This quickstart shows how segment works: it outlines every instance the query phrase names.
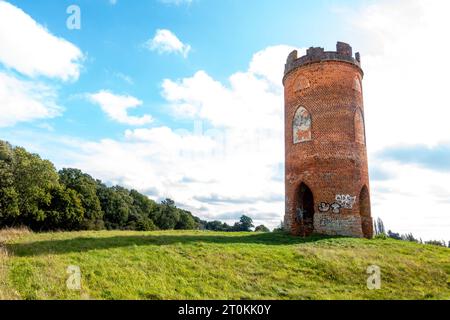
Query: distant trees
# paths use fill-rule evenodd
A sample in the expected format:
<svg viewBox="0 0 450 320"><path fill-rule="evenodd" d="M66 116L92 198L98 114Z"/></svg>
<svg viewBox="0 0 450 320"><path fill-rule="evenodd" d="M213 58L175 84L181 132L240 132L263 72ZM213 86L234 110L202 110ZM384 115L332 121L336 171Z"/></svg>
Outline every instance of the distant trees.
<svg viewBox="0 0 450 320"><path fill-rule="evenodd" d="M250 232L254 227L252 218L244 215L232 226L227 224L220 221L209 221L211 222L201 221L200 224L201 228L207 230L213 231L230 232ZM263 225L255 227L255 232L271 232L268 228Z"/></svg>
<svg viewBox="0 0 450 320"><path fill-rule="evenodd" d="M378 219L374 221L374 231L375 235L386 235L386 233L385 229L384 224L381 218L378 218Z"/></svg>
<svg viewBox="0 0 450 320"><path fill-rule="evenodd" d="M177 222L175 229L180 230L188 230L197 229L198 225L191 213L189 211L181 210L180 211L179 219Z"/></svg>
<svg viewBox="0 0 450 320"><path fill-rule="evenodd" d="M211 221L209 222L203 221L202 225L205 230L213 231L217 231L228 232L232 231L233 227L227 224L228 223L223 223L220 221L214 220L216 221Z"/></svg>
<svg viewBox="0 0 450 320"><path fill-rule="evenodd" d="M80 195L75 191L69 188L62 186L56 186L50 191L51 199L50 203L49 203L43 207L45 218L39 225L31 224L30 226L35 229L46 230L78 230L84 218L85 212Z"/></svg>
<svg viewBox="0 0 450 320"><path fill-rule="evenodd" d="M37 155L29 153L24 149L19 147L13 148L8 142L0 141L0 225L6 225L10 226L19 225L26 225L34 228L41 229L47 217L48 209L52 202L52 195L60 185L58 181L58 175L52 163L42 159Z"/></svg>
<svg viewBox="0 0 450 320"><path fill-rule="evenodd" d="M426 244L438 246L445 247L447 247L447 245L445 241L442 241L433 240L429 241L425 241L424 243ZM450 242L449 240L448 246L450 249Z"/></svg>
<svg viewBox="0 0 450 320"><path fill-rule="evenodd" d="M155 215L158 207L157 203L145 196L141 194L135 190L131 190L130 195L133 201L131 211L128 220L127 226L129 229L141 231L151 231L159 229L155 224Z"/></svg>
<svg viewBox="0 0 450 320"><path fill-rule="evenodd" d="M59 171L59 180L62 185L77 192L78 193L83 207L85 211L82 221L80 223L80 227L83 229L101 229L104 227L103 218L103 211L97 194L98 182L88 175L83 173L81 170L67 168Z"/></svg>
<svg viewBox="0 0 450 320"><path fill-rule="evenodd" d="M19 216L19 196L17 192L14 187L14 153L11 145L8 143L0 140L0 221L7 221L11 223Z"/></svg>
<svg viewBox="0 0 450 320"><path fill-rule="evenodd" d="M433 240L429 241L422 241L422 239L416 239L412 233L403 234L392 232L394 231L389 230L385 232L384 222L379 217L374 223L374 229L376 234L375 238L381 239L385 239L389 238L402 241L406 241L418 243L423 244L433 245L447 247L446 241ZM448 245L450 249L450 242L449 240Z"/></svg>
<svg viewBox="0 0 450 320"><path fill-rule="evenodd" d="M14 148L13 172L14 178L14 188L19 196L19 210L20 214L19 219L20 223L27 225L34 225L38 226L42 225L46 218L45 209L51 204L52 198L52 191L59 187L58 179L58 175L55 168L51 162L46 160L42 160L38 155L29 153L24 148Z"/></svg>
<svg viewBox="0 0 450 320"><path fill-rule="evenodd" d="M237 231L248 232L252 230L250 229L254 227L253 222L253 220L249 217L245 215L243 215L240 219L240 221L235 223L234 228L233 226L234 231Z"/></svg>
<svg viewBox="0 0 450 320"><path fill-rule="evenodd" d="M135 190L129 190L120 186L114 186L110 187L77 169L65 168L57 172L54 166L50 161L41 159L38 155L27 152L24 148L11 146L8 142L0 141L0 228L9 227L26 226L35 231L68 230L99 230L103 229L114 230L136 230L143 231L176 229L180 230L201 229L214 231L237 232L250 232L254 227L252 218L244 215L233 225L217 221L204 221L197 217L193 216L191 212L178 208L173 200L165 199L159 204ZM266 226L260 225L255 228L255 232L270 232Z"/></svg>
<svg viewBox="0 0 450 320"><path fill-rule="evenodd" d="M161 226L162 229L174 229L180 219L180 213L177 209L173 200L169 199L165 199L167 200L162 201L161 205L157 211L156 214L155 220L158 226Z"/></svg>
<svg viewBox="0 0 450 320"><path fill-rule="evenodd" d="M19 147L12 147L9 143L0 140L0 227L26 226L36 231L47 230L94 230L105 229L140 230L144 231L162 229L198 229L202 221L187 211L177 208L173 200L167 199L158 204L139 192L118 186L109 187L80 170L68 168L57 171L52 163Z"/></svg>
<svg viewBox="0 0 450 320"><path fill-rule="evenodd" d="M263 225L259 225L261 226L257 226L255 229L255 232L261 232L266 233L271 231L265 226Z"/></svg>

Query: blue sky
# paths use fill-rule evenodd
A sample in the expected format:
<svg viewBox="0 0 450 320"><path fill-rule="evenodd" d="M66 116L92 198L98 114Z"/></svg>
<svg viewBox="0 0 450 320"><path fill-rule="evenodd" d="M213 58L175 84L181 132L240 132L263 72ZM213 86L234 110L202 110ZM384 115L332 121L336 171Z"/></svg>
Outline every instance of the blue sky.
<svg viewBox="0 0 450 320"><path fill-rule="evenodd" d="M281 79L286 56L291 51L317 45L333 51L336 41L345 41L362 53L368 148L370 162L373 215L384 219L387 226L398 232L412 232L424 238L450 238L450 188L446 182L450 176L446 161L450 156L450 133L446 119L450 114L445 85L450 63L439 59L423 59L431 46L447 53L450 47L444 30L450 29L450 23L444 14L450 8L446 0L344 1L284 1L140 0L0 1L0 138L25 147L53 161L58 168L69 166L77 167L111 184L118 183L144 192L156 200L171 196L181 206L206 219L220 218L231 222L245 212L257 222L275 227L283 217L284 206L283 157L283 103ZM70 30L65 23L69 16L65 11L72 4L81 9L81 30Z"/></svg>
<svg viewBox="0 0 450 320"><path fill-rule="evenodd" d="M316 39L321 38L320 44L331 47L335 45L336 37L327 31L334 18L330 13L333 7L333 1L286 1L281 5L275 1L195 1L178 5L156 1L119 1L113 6L109 0L81 1L9 1L30 15L55 35L73 43L86 55L79 79L74 83L62 86L59 99L66 109L64 116L48 121L59 133L92 139L99 139L112 136L120 136L125 127L112 123L88 102L75 97L87 92L94 92L106 88L115 92L134 96L145 102L143 107L135 111L135 116L150 112L159 124L183 126L190 125L180 121L174 122L163 108L165 102L160 93L162 79L175 79L187 77L199 70L205 70L216 79L225 82L230 74L238 70L245 70L254 53L271 45L283 43L304 46L315 43ZM158 29L168 29L184 42L189 43L193 48L187 60L179 55L160 55L145 48L144 43L152 38ZM81 30L69 30L66 26L66 8L75 3L81 8ZM333 34L340 32L334 28Z"/></svg>

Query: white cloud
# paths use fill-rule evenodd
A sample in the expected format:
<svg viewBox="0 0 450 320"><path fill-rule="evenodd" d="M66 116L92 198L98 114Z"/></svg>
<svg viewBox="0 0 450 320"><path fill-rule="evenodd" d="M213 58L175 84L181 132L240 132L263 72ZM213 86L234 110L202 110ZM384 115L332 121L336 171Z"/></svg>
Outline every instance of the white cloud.
<svg viewBox="0 0 450 320"><path fill-rule="evenodd" d="M274 73L282 74L286 57L292 48L286 47L269 48L254 56L251 65L255 65L256 60L260 61L260 67L255 71L238 72L230 76L228 85L219 82L204 72L199 72L189 78L174 81L166 80L162 91L172 108L176 109L181 105L189 105L194 110L195 116L186 118L192 120L192 130L176 130L166 127L127 129L122 140L81 141L71 140L60 142L57 149L53 140L46 145L41 138L42 155L47 155L52 150L59 155L49 157L56 160L61 153L70 154L60 165L77 167L105 181L139 189L155 198L171 197L184 207L205 219L223 219L233 223L240 214L248 214L259 224L263 223L271 227L278 225L284 214L284 183L282 165L284 156L282 87L280 79L275 80ZM131 97L122 97L116 101L117 96L107 92L100 92L95 98L105 106L137 105L139 101ZM116 114L116 107L106 111ZM265 59L268 66L267 70L263 69ZM278 52L279 56L275 57L273 52ZM124 117L124 111L119 117Z"/></svg>
<svg viewBox="0 0 450 320"><path fill-rule="evenodd" d="M179 116L187 116L193 118L199 118L209 121L213 126L240 129L262 130L270 128L279 134L283 132L284 115L283 117L282 79L286 55L294 48L286 46L270 47L255 54L247 72L238 72L229 77L229 87L215 80L204 71L197 72L193 77L175 81L166 79L163 83L163 96L169 101L174 112Z"/></svg>
<svg viewBox="0 0 450 320"><path fill-rule="evenodd" d="M12 126L20 122L27 122L35 120L56 117L62 112L62 108L56 104L57 96L57 92L51 87L41 83L33 81L20 80L13 76L0 71L0 127Z"/></svg>
<svg viewBox="0 0 450 320"><path fill-rule="evenodd" d="M117 95L112 93L105 90L103 90L96 93L87 95L88 99L92 102L98 104L101 108L111 119L123 124L126 124L134 126L139 126L147 124L152 122L153 118L149 115L144 115L140 117L132 116L128 115L128 110L141 106L143 102L134 97L126 95Z"/></svg>
<svg viewBox="0 0 450 320"><path fill-rule="evenodd" d="M284 74L284 68L280 68L280 64L285 62L287 57L286 52L290 52L293 50L297 50L299 56L306 54L306 49L299 49L283 45L269 47L259 52L254 55L250 65L249 71L253 74L265 78L277 88L279 89L283 89L282 85L282 81Z"/></svg>
<svg viewBox="0 0 450 320"><path fill-rule="evenodd" d="M444 238L448 240L450 202L440 201L437 196L436 189L450 196L450 187L445 182L449 178L447 173L400 163L393 163L377 157L378 151L391 147L414 145L425 145L431 147L450 141L450 133L448 122L450 115L450 104L447 91L450 63L444 56L450 49L447 33L450 28L448 13L450 9L450 2L443 0L384 0L371 3L356 9L352 8L344 11L343 21L350 21L352 43L362 54L363 68L366 74L364 84L365 106L370 166L391 171L391 176L382 181L372 181L373 216L383 217L387 226L395 231L410 232L425 238Z"/></svg>
<svg viewBox="0 0 450 320"><path fill-rule="evenodd" d="M20 9L7 2L0 0L0 60L6 67L14 69L25 75L33 77L43 76L65 80L76 80L79 76L83 55L79 48L66 40L53 35L26 13Z"/></svg>
<svg viewBox="0 0 450 320"><path fill-rule="evenodd" d="M184 57L187 57L191 49L191 46L180 41L180 39L173 33L169 30L165 29L158 29L153 39L147 41L146 46L149 50L156 51L161 54L168 53L176 53L180 54Z"/></svg>
<svg viewBox="0 0 450 320"><path fill-rule="evenodd" d="M450 219L448 213L450 209L450 189L447 182L450 178L449 172L439 172L413 165L409 165L396 162L387 161L382 163L383 169L387 171L392 175L389 179L378 181L372 181L372 204L374 216L382 218L387 229L404 234L412 232L417 237L422 237L426 239L444 240L449 241Z"/></svg>
<svg viewBox="0 0 450 320"><path fill-rule="evenodd" d="M450 44L444 30L450 30L450 21L447 14L450 10L450 2L443 0L398 0L394 1L378 1L359 10L348 20L353 22L354 30L358 30L354 37L360 44L357 49L362 51L363 67L366 73L364 86L365 94L368 140L372 151L399 144L424 144L432 146L450 139L450 132L448 128L447 120L450 116L450 101L447 94L448 78L450 71L450 63L442 58L442 53L450 51Z"/></svg>

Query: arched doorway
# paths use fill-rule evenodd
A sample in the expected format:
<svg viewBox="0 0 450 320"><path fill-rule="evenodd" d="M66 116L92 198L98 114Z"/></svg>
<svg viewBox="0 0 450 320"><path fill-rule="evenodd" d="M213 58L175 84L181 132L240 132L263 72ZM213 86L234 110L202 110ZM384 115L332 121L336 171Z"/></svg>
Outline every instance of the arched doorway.
<svg viewBox="0 0 450 320"><path fill-rule="evenodd" d="M314 230L314 201L313 194L310 188L303 182L298 189L298 198L296 210L296 221L299 226L300 234L302 236L308 236L312 234Z"/></svg>
<svg viewBox="0 0 450 320"><path fill-rule="evenodd" d="M367 186L363 186L359 196L359 206L361 219L363 236L367 238L371 238L373 234L371 214L370 199L369 192Z"/></svg>

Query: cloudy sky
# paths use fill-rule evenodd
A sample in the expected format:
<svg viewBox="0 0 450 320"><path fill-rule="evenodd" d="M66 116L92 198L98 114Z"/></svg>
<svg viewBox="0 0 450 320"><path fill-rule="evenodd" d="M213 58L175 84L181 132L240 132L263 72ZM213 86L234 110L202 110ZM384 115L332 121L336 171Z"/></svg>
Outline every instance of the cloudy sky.
<svg viewBox="0 0 450 320"><path fill-rule="evenodd" d="M447 99L450 43L448 39L450 3L446 0L325 1L273 0L230 1L208 0L78 0L0 1L0 138L25 147L53 161L59 167L77 167L106 182L137 189L157 200L167 197L175 199L178 205L205 219L220 219L232 222L244 213L273 228L282 220L284 208L284 160L282 74L286 56L294 48L301 51L310 46L321 46L334 51L336 41L346 41L361 53L365 73L364 86L373 216L382 218L388 228L401 233L410 232L425 239L450 239L450 106ZM79 8L81 21L76 20Z"/></svg>

